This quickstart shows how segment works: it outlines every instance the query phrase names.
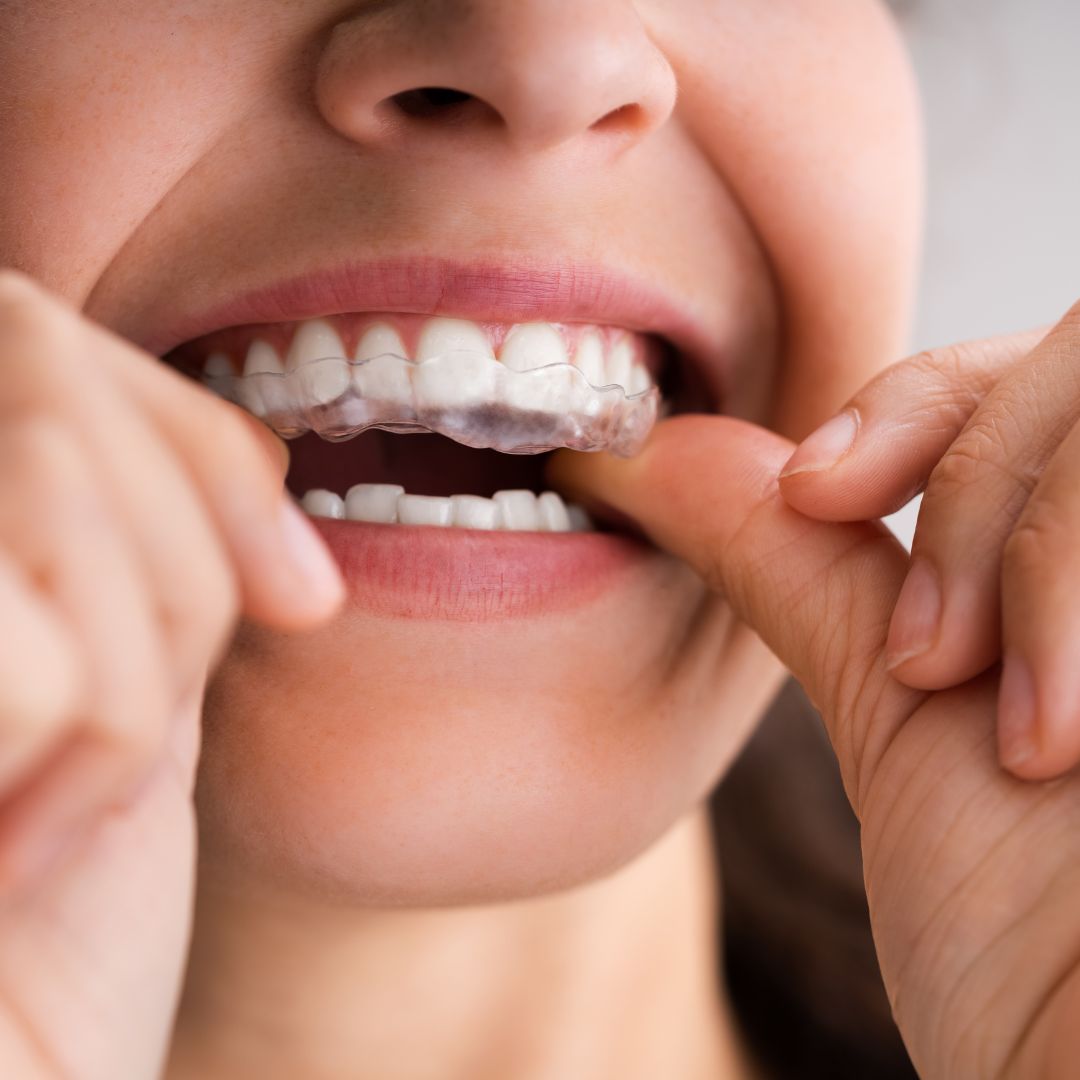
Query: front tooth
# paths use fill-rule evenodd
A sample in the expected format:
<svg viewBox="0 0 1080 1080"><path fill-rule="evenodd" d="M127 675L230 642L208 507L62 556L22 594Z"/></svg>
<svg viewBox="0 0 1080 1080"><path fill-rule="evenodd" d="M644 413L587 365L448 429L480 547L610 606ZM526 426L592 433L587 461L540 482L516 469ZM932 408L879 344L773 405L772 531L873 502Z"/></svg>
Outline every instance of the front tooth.
<svg viewBox="0 0 1080 1080"><path fill-rule="evenodd" d="M510 530L537 530L540 526L540 516L535 494L528 490L508 490L495 493L493 499L500 511L502 528Z"/></svg>
<svg viewBox="0 0 1080 1080"><path fill-rule="evenodd" d="M551 417L573 417L579 414L586 414L599 403L595 394L582 384L581 377L569 365L533 373L518 373L503 371L499 380L497 399L512 409L528 412L544 413ZM547 433L558 440L560 429L553 428Z"/></svg>
<svg viewBox="0 0 1080 1080"><path fill-rule="evenodd" d="M399 523L407 525L420 525L449 526L452 522L452 504L450 498L429 496L402 494L397 501L397 514Z"/></svg>
<svg viewBox="0 0 1080 1080"><path fill-rule="evenodd" d="M640 363L635 363L631 370L629 380L626 389L627 396L632 396L640 394L650 389L653 384L652 378L646 367Z"/></svg>
<svg viewBox="0 0 1080 1080"><path fill-rule="evenodd" d="M290 371L305 364L325 358L344 358L345 352L341 337L330 323L323 319L312 319L304 322L298 327L287 354L286 367Z"/></svg>
<svg viewBox="0 0 1080 1080"><path fill-rule="evenodd" d="M390 354L396 357L408 358L402 338L392 326L386 323L377 322L370 325L365 331L358 343L355 353L355 359L359 361L369 360L384 354Z"/></svg>
<svg viewBox="0 0 1080 1080"><path fill-rule="evenodd" d="M335 493L322 489L313 489L306 492L301 501L302 507L309 515L337 519L342 519L345 515L345 504L343 499Z"/></svg>
<svg viewBox="0 0 1080 1080"><path fill-rule="evenodd" d="M351 487L346 494L344 506L346 516L349 520L369 522L392 523L396 520L399 497L404 494L404 488L397 485L360 483Z"/></svg>
<svg viewBox="0 0 1080 1080"><path fill-rule="evenodd" d="M549 323L518 324L510 330L500 350L499 361L514 371L526 371L552 364L568 362L567 350L562 334Z"/></svg>
<svg viewBox="0 0 1080 1080"><path fill-rule="evenodd" d="M499 353L500 362L510 371L525 372L550 365L565 364L564 368L557 367L536 376L520 378L506 374L500 381L500 399L511 408L526 411L536 411L562 415L571 415L585 406L584 389L568 364L568 354L562 334L549 323L528 323L512 327Z"/></svg>
<svg viewBox="0 0 1080 1080"><path fill-rule="evenodd" d="M248 378L248 376L272 376L285 374L278 352L265 341L256 340L251 343L246 356L243 371L244 376L238 387L239 404L258 417L264 417L273 411L283 410L287 405L287 393L283 379L267 378Z"/></svg>
<svg viewBox="0 0 1080 1080"><path fill-rule="evenodd" d="M425 322L419 335L415 359L418 363L450 351L467 350L495 359L493 349L487 334L475 323L468 320L442 317L436 317Z"/></svg>
<svg viewBox="0 0 1080 1080"><path fill-rule="evenodd" d="M478 529L499 529L501 519L498 505L491 499L468 494L450 496L452 507L452 522L453 526Z"/></svg>
<svg viewBox="0 0 1080 1080"><path fill-rule="evenodd" d="M408 365L401 361L408 356L402 339L393 327L384 323L375 323L368 327L358 343L354 358L359 362L352 374L357 393L368 400L386 402L400 411L411 411L412 395ZM409 419L404 414L400 419Z"/></svg>
<svg viewBox="0 0 1080 1080"><path fill-rule="evenodd" d="M600 335L595 331L586 331L580 338L574 357L574 364L583 374L589 383L595 387L603 386L605 381L604 354L604 346Z"/></svg>
<svg viewBox="0 0 1080 1080"><path fill-rule="evenodd" d="M303 322L296 332L286 359L286 368L290 371L298 371L305 397L314 404L323 405L328 404L343 395L348 387L350 372L341 338L330 322L320 319Z"/></svg>
<svg viewBox="0 0 1080 1080"><path fill-rule="evenodd" d="M631 381L631 374L635 364L635 353L633 345L627 335L620 335L609 350L606 360L606 373L605 382L615 384L627 391Z"/></svg>
<svg viewBox="0 0 1080 1080"><path fill-rule="evenodd" d="M459 319L437 318L426 321L419 337L415 359L420 366L412 370L412 381L418 413L488 403L493 397L497 368L493 349L487 336L475 323ZM442 356L446 359L424 364Z"/></svg>
<svg viewBox="0 0 1080 1080"><path fill-rule="evenodd" d="M541 529L554 532L570 531L572 527L567 508L561 497L555 492L548 491L541 494L538 499L537 504Z"/></svg>

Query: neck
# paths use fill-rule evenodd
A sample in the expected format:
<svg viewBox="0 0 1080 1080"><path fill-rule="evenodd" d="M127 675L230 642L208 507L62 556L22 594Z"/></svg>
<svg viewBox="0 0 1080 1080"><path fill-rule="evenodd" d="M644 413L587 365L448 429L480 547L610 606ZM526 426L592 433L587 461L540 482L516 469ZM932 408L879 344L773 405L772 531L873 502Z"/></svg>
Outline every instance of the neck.
<svg viewBox="0 0 1080 1080"><path fill-rule="evenodd" d="M583 1080L615 1075L625 1080L661 1076L739 1078L750 1075L717 976L715 870L703 811L687 817L635 862L600 882L554 896L484 908L398 911L338 910L241 896L203 881L200 888L189 974L176 1031L170 1080L246 1076L324 1079L430 1075L433 1061L445 1080Z"/></svg>

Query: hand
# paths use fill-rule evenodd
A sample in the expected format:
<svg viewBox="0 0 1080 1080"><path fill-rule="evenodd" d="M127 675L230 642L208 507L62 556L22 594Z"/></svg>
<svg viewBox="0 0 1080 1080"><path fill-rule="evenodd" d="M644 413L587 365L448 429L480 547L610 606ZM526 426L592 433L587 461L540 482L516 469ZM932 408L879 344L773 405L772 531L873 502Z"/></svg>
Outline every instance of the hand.
<svg viewBox="0 0 1080 1080"><path fill-rule="evenodd" d="M662 422L639 457L624 462L602 455L561 455L550 468L554 483L586 505L609 506L635 520L656 543L686 559L764 639L800 680L823 715L852 804L861 821L865 879L882 972L899 1027L920 1074L929 1078L1072 1078L1080 1046L1080 906L1080 774L1034 785L1002 770L995 752L999 673L995 667L956 687L932 692L902 684L888 671L889 626L909 565L901 545L878 522L820 522L794 510L785 500L789 488L808 498L808 482L827 488L826 477L777 480L793 451L790 443L762 429L729 418L692 416ZM894 507L919 484L901 479L933 471L932 421L878 474L871 465L860 476L875 476L878 513ZM957 432L997 383L990 375L975 387L952 427ZM1069 582L1067 564L1058 557L1052 570L1024 563L1030 580ZM1042 475L1059 491L1069 436ZM1072 333L1068 319L1044 346L1059 361ZM832 514L847 517L844 499L857 497L833 487ZM875 384L884 416L887 380L906 378L896 369ZM1026 362L1023 342L1004 347L1017 365ZM952 440L942 435L935 452L944 454ZM1039 641L1035 627L1021 631ZM1021 416L1008 429L1019 432Z"/></svg>
<svg viewBox="0 0 1080 1080"><path fill-rule="evenodd" d="M203 690L208 671L224 650L240 613L282 629L301 629L327 618L339 600L342 585L328 553L281 488L285 459L277 440L243 414L79 315L20 274L0 273L0 790L0 1075L7 1077L150 1078L160 1071L184 961L195 863L191 800Z"/></svg>
<svg viewBox="0 0 1080 1080"><path fill-rule="evenodd" d="M964 683L1004 658L998 732L1001 763L1023 778L1052 778L1080 763L1080 604L1080 359L1080 305L1049 333L1036 332L928 352L893 366L862 389L828 425L803 442L781 474L781 490L789 505L819 520L850 521L878 518L899 508L917 491L925 490L912 547L912 562L893 617L887 647L888 666L897 678L911 687L935 690Z"/></svg>

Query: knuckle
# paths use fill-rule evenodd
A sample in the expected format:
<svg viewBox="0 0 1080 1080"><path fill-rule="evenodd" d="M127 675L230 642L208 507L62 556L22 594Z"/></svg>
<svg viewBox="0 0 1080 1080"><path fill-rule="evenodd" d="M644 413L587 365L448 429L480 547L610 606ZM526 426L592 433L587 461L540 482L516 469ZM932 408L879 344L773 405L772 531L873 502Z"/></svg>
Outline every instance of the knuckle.
<svg viewBox="0 0 1080 1080"><path fill-rule="evenodd" d="M37 456L52 454L63 459L73 456L76 443L76 437L69 424L61 417L43 407L25 412L4 428L14 433L12 434Z"/></svg>
<svg viewBox="0 0 1080 1080"><path fill-rule="evenodd" d="M33 666L22 672L6 672L0 692L0 714L7 737L19 733L44 736L71 721L78 706L82 681L79 663L70 642L55 635L38 642Z"/></svg>
<svg viewBox="0 0 1080 1080"><path fill-rule="evenodd" d="M147 764L158 755L162 743L166 712L162 695L157 687L144 687L141 693L133 687L130 699L121 707L103 707L95 711L87 721L87 735L112 758L117 761L122 772L133 777L144 771Z"/></svg>
<svg viewBox="0 0 1080 1080"><path fill-rule="evenodd" d="M83 716L83 734L114 766L125 779L133 779L145 774L149 765L161 755L171 718L176 706L177 694L171 685L159 631L147 625L143 630L133 629L138 636L134 641L131 632L121 629L105 647L89 653L95 663L90 700Z"/></svg>
<svg viewBox="0 0 1080 1080"><path fill-rule="evenodd" d="M1029 502L1016 525L1006 540L1003 552L1003 570L1006 575L1026 577L1045 573L1047 566L1059 565L1063 555L1076 547L1075 532L1066 514L1048 500L1035 498Z"/></svg>
<svg viewBox="0 0 1080 1080"><path fill-rule="evenodd" d="M965 439L954 444L931 472L927 489L927 497L931 499L936 496L948 499L972 485L982 474L984 466L984 451L978 439L969 441Z"/></svg>
<svg viewBox="0 0 1080 1080"><path fill-rule="evenodd" d="M976 342L966 342L923 351L893 364L853 400L856 407L883 399L889 412L900 412L895 420L914 424L922 430L959 431L992 386L995 376L986 369L986 362Z"/></svg>
<svg viewBox="0 0 1080 1080"><path fill-rule="evenodd" d="M1038 363L1031 365L1029 377L1032 385L1028 395L1036 403L1049 398L1052 416L1061 413L1059 406L1063 400L1075 401L1080 393L1080 373L1077 369L1077 361L1080 356L1080 303L1046 334L1039 344L1036 352Z"/></svg>
<svg viewBox="0 0 1080 1080"><path fill-rule="evenodd" d="M1023 445L1010 409L998 403L994 408L985 408L974 417L931 473L928 488L928 497L949 499L962 495L972 486L1004 481L1009 494L1019 492L1024 499L1035 489L1040 471L1031 455L1010 453L1009 447Z"/></svg>
<svg viewBox="0 0 1080 1080"><path fill-rule="evenodd" d="M177 696L171 685L158 631L147 628L138 645L133 645L129 636L119 637L110 643L113 656L100 655L101 665L96 674L96 694L86 722L88 732L105 753L116 761L125 775L132 776L145 772L146 766L160 755ZM121 649L126 662L119 662Z"/></svg>
<svg viewBox="0 0 1080 1080"><path fill-rule="evenodd" d="M979 370L983 361L983 352L978 342L968 341L924 350L905 361L900 361L900 366L926 377L935 382L944 382L950 385L963 384L969 381L973 371Z"/></svg>
<svg viewBox="0 0 1080 1080"><path fill-rule="evenodd" d="M1029 332L1004 337L968 340L921 351L887 369L883 375L892 384L908 385L914 382L919 388L920 398L926 391L946 401L969 405L969 410L978 404L1020 360L1029 355L1038 342L1038 337Z"/></svg>
<svg viewBox="0 0 1080 1080"><path fill-rule="evenodd" d="M161 617L169 640L191 642L190 650L198 655L196 662L207 661L221 644L229 630L240 605L239 589L232 575L218 557L203 561L203 567L184 583L186 587L175 590L164 602Z"/></svg>
<svg viewBox="0 0 1080 1080"><path fill-rule="evenodd" d="M5 470L29 471L50 478L65 477L74 472L81 472L85 466L73 432L60 418L39 408L18 415L5 423L3 431Z"/></svg>
<svg viewBox="0 0 1080 1080"><path fill-rule="evenodd" d="M39 408L25 411L5 422L2 432L9 454L22 451L35 460L49 452L53 446L61 446L68 436L67 428L60 419L46 410Z"/></svg>
<svg viewBox="0 0 1080 1080"><path fill-rule="evenodd" d="M0 457L4 461L0 473L0 487L25 494L27 490L32 491L37 501L46 500L71 518L85 522L94 521L103 510L97 486L90 482L90 469L77 436L61 419L42 410L21 415L5 425L0 442Z"/></svg>

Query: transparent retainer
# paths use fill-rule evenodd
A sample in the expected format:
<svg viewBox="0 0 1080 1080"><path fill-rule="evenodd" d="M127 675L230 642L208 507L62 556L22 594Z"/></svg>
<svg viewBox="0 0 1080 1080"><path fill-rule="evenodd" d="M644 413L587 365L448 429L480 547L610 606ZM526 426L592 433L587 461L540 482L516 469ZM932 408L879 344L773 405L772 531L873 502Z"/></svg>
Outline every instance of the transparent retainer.
<svg viewBox="0 0 1080 1080"><path fill-rule="evenodd" d="M312 430L327 441L344 441L374 427L399 434L436 433L473 448L490 448L510 454L534 454L561 447L582 451L605 451L627 458L639 452L656 420L661 396L654 385L630 394L621 384L593 385L582 370L564 361L521 371L509 368L491 357L471 350L453 350L418 362L390 353L362 360L331 357L309 360L286 372L202 373L202 382L214 392L253 413L284 438L292 439Z"/></svg>

